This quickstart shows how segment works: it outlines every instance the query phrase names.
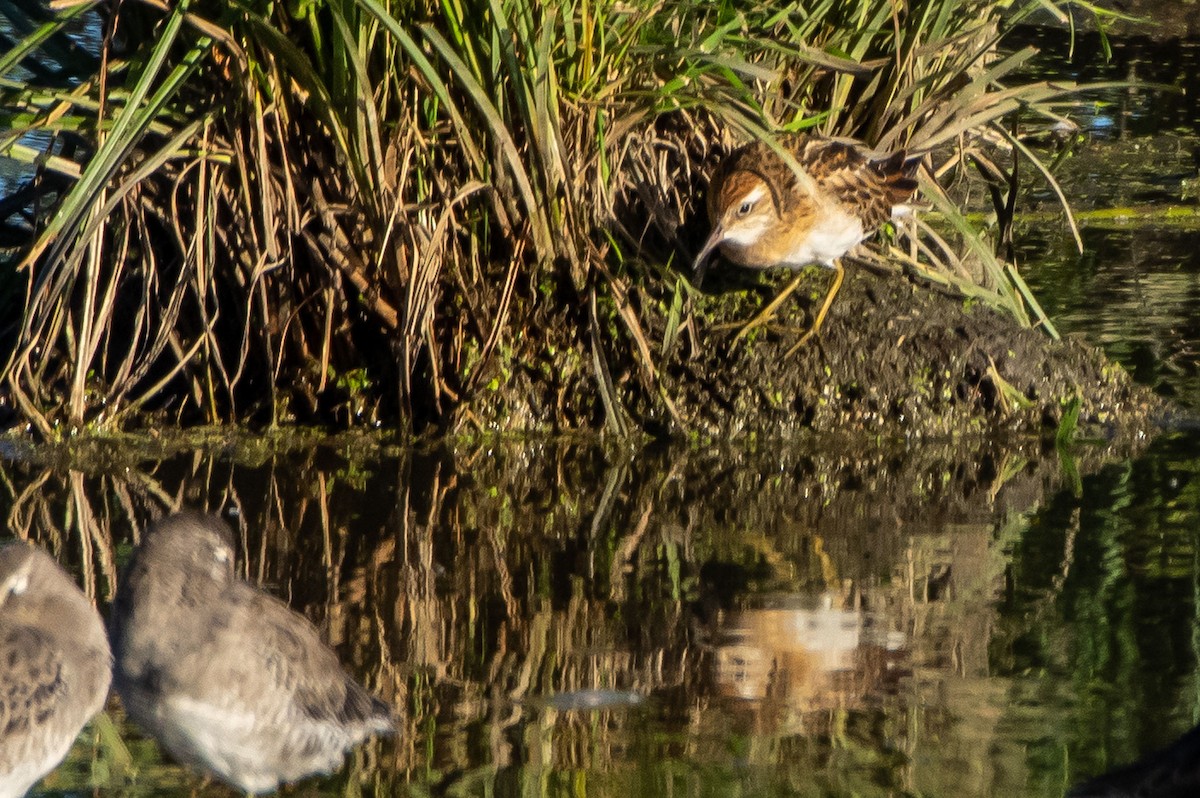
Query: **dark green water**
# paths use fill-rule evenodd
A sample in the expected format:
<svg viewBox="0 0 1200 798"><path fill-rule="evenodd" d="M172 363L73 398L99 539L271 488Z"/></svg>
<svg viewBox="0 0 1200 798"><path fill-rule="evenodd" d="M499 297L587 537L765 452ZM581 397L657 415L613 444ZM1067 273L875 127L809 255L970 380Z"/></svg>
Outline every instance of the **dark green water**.
<svg viewBox="0 0 1200 798"><path fill-rule="evenodd" d="M1022 26L1006 39L1005 47L1013 51L1029 45L1037 50L1025 73L1056 82L1070 81L1082 85L1118 82L1129 83L1086 93L1081 101L1067 106L1065 116L1094 138L1127 140L1171 132L1194 136L1200 120L1200 104L1196 101L1200 87L1200 43L1195 38L1195 24L1190 34L1172 16L1196 17L1184 4L1162 1L1157 25L1137 26L1139 34L1099 36L1089 25L1079 27L1073 37L1057 26Z"/></svg>
<svg viewBox="0 0 1200 798"><path fill-rule="evenodd" d="M1192 725L1200 709L1197 663L1197 537L1200 532L1200 435L1180 431L1164 436L1135 458L1084 446L1068 461L1039 446L915 447L837 454L745 445L724 450L603 450L575 443L477 445L422 453L374 451L360 443L259 458L218 451L109 466L89 475L10 461L3 469L9 525L36 538L72 566L106 609L114 570L128 555L133 527L179 497L187 507L235 509L244 573L317 621L352 670L399 709L400 737L366 746L340 774L299 787L304 794L687 796L768 795L1060 795L1069 783L1166 743ZM85 730L70 760L39 788L47 794L96 789L100 795L190 794L202 785L125 722L115 699L109 704L122 744Z"/></svg>

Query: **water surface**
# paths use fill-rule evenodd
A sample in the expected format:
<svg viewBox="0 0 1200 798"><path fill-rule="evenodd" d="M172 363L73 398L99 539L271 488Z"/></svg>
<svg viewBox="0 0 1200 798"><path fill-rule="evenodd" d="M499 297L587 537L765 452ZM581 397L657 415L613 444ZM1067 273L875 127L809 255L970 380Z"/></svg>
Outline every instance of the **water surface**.
<svg viewBox="0 0 1200 798"><path fill-rule="evenodd" d="M113 466L89 474L11 461L4 466L10 524L68 561L106 609L116 571L149 517L172 503L221 511L238 528L242 572L316 621L356 675L398 707L402 734L367 746L337 775L305 785L304 792L421 795L1059 795L1066 784L1167 741L1190 726L1198 709L1195 646L1196 533L1200 526L1200 479L1196 433L1168 434L1136 458L1087 446L1066 460L1039 445L928 446L833 454L765 444L706 451L667 448L627 451L571 442L513 443L368 453L362 443L255 458L218 450ZM115 700L109 706L121 743L90 729L42 789L50 793L96 786L99 794L190 794L201 785L125 721Z"/></svg>

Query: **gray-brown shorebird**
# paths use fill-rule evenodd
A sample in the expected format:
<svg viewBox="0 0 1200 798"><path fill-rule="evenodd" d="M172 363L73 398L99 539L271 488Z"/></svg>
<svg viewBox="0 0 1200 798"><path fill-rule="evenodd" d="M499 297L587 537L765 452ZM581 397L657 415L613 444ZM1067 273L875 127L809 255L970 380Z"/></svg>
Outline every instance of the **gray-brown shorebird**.
<svg viewBox="0 0 1200 798"><path fill-rule="evenodd" d="M800 134L782 142L800 167L799 173L767 144L760 141L740 147L720 163L710 181L707 206L712 232L693 264L699 278L715 248L734 263L753 269L784 268L798 270L812 263L837 270L833 283L810 329L793 348L792 352L818 331L845 276L840 258L891 218L906 215L910 210L907 204L918 186L913 177L919 161L901 151L884 157L871 157L857 143ZM766 321L801 282L798 275L770 305L743 328L738 337Z"/></svg>
<svg viewBox="0 0 1200 798"><path fill-rule="evenodd" d="M20 796L64 758L84 725L104 706L111 679L111 657L108 641L98 613L73 580L47 553L27 543L19 542L0 547L0 798Z"/></svg>
<svg viewBox="0 0 1200 798"><path fill-rule="evenodd" d="M147 531L124 573L113 607L112 636L116 660L115 685L130 718L150 732L175 759L251 794L274 790L279 784L340 768L346 751L373 735L393 733L395 726L390 706L364 689L346 673L311 621L237 576L233 535L219 518L184 512L161 520Z"/></svg>

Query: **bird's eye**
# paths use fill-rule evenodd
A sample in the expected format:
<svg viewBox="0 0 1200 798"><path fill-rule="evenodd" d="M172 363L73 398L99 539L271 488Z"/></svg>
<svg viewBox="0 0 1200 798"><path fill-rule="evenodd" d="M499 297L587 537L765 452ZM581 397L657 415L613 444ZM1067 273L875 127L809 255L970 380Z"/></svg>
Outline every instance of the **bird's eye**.
<svg viewBox="0 0 1200 798"><path fill-rule="evenodd" d="M745 216L749 214L753 207L753 202L747 201L742 203L738 210L738 216Z"/></svg>

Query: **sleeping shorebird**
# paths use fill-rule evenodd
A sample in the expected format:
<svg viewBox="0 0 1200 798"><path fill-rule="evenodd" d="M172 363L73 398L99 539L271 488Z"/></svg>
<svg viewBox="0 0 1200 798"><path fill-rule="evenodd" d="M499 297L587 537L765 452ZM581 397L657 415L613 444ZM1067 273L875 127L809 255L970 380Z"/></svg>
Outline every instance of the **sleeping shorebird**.
<svg viewBox="0 0 1200 798"><path fill-rule="evenodd" d="M839 259L889 219L907 215L911 210L906 204L918 186L913 176L920 160L900 152L874 159L855 144L812 136L798 136L784 144L801 169L796 170L763 141L755 142L737 149L718 166L710 181L707 206L712 232L693 264L699 281L709 258L718 246L725 258L750 269L788 268L795 271L814 263L836 270L836 277L811 327L791 349L789 355L818 331L845 276ZM797 276L765 309L743 327L737 338L766 322L785 299L798 287L801 277Z"/></svg>
<svg viewBox="0 0 1200 798"><path fill-rule="evenodd" d="M159 521L145 535L125 571L113 605L112 638L116 664L113 681L128 715L154 736L176 759L248 793L262 793L313 774L328 773L341 766L345 752L373 735L393 734L396 726L389 706L359 685L342 668L334 651L322 641L318 630L306 618L236 575L232 532L218 517L182 512Z"/></svg>
<svg viewBox="0 0 1200 798"><path fill-rule="evenodd" d="M66 756L85 722L103 708L111 681L111 654L101 617L73 580L47 553L27 543L18 542L0 547L0 798L18 798Z"/></svg>

